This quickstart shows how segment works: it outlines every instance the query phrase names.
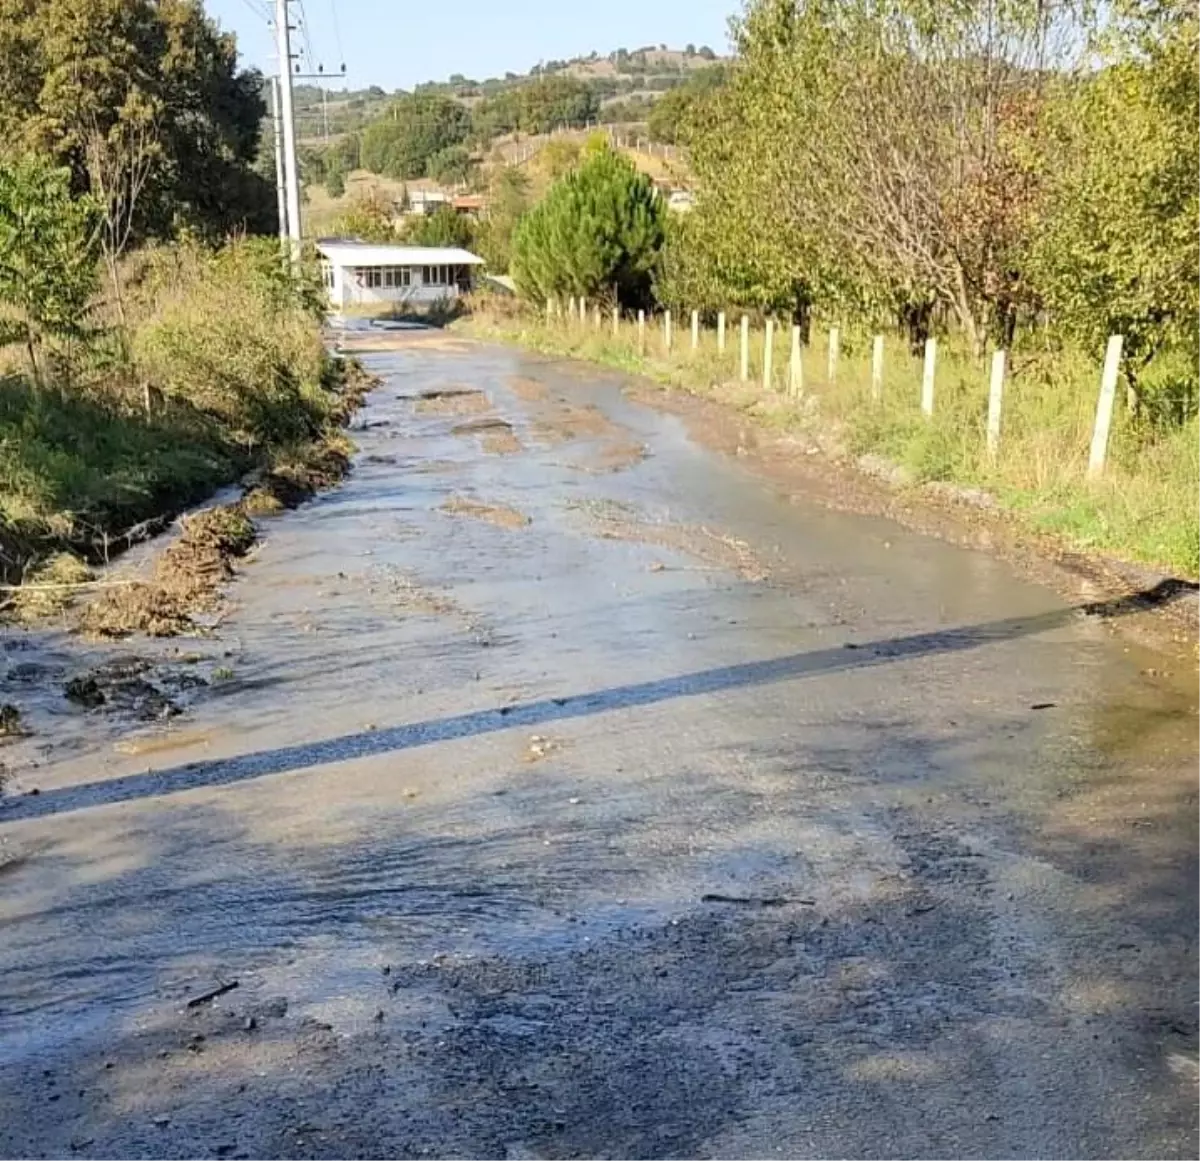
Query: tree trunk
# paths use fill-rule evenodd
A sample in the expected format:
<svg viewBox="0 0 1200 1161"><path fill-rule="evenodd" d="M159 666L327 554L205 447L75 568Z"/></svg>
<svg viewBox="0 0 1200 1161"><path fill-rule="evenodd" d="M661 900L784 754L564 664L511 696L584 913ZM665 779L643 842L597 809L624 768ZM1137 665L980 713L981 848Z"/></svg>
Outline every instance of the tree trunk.
<svg viewBox="0 0 1200 1161"><path fill-rule="evenodd" d="M44 386L40 367L36 355L36 335L31 325L26 326L26 339L25 343L31 367L34 383L39 390Z"/></svg>

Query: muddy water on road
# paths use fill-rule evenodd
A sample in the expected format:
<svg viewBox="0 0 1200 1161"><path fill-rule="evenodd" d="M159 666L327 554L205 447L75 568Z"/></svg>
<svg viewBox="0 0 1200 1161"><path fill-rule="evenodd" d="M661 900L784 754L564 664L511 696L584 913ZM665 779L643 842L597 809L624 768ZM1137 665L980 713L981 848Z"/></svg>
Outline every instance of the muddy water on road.
<svg viewBox="0 0 1200 1161"><path fill-rule="evenodd" d="M231 591L232 610L196 649L209 685L177 720L144 726L37 701L39 736L3 752L14 781L0 807L0 1147L6 1155L441 1156L1195 1155L1195 690L1144 676L1148 662L1113 645L1100 626L988 557L774 495L746 467L692 443L680 421L628 402L617 378L485 347L417 341L366 360L384 380L357 420L355 468L343 487L265 526L266 543ZM77 641L25 639L9 648L70 669L99 656Z"/></svg>

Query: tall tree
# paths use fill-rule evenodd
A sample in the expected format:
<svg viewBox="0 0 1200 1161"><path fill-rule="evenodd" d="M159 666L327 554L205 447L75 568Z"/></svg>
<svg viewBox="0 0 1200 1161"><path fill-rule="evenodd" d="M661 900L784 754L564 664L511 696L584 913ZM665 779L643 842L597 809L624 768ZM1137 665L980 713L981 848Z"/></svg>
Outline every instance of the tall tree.
<svg viewBox="0 0 1200 1161"><path fill-rule="evenodd" d="M1119 332L1125 337L1126 370L1135 381L1141 368L1165 347L1182 349L1194 373L1200 353L1196 319L1200 313L1197 173L1200 168L1200 89L1196 75L1200 27L1194 5L1169 1L1117 9L1117 23L1105 45L1107 59L1098 71L1062 82L1047 113L1048 134L1040 156L1045 183L1036 229L1030 232L1026 256L1032 282L1057 328L1092 351L1102 351L1106 335Z"/></svg>
<svg viewBox="0 0 1200 1161"><path fill-rule="evenodd" d="M424 177L429 160L447 147L458 145L465 139L469 126L469 116L465 108L453 100L434 94L419 93L399 97L384 116L368 125L361 134L361 166L373 172L401 179L410 179Z"/></svg>
<svg viewBox="0 0 1200 1161"><path fill-rule="evenodd" d="M1049 79L1081 53L1086 44L1071 7L1056 0L968 0L956 5L930 5L922 0L753 0L735 27L738 57L730 82L706 108L690 145L702 188L695 236L712 249L707 265L740 296L778 307L796 293L827 306L873 313L899 309L921 318L938 303L980 350L989 334L1008 329L1022 293L1016 256L1036 197L1036 174L1029 161L1030 140Z"/></svg>
<svg viewBox="0 0 1200 1161"><path fill-rule="evenodd" d="M512 273L522 293L540 303L548 297L569 294L606 297L627 307L646 307L652 302L652 283L663 243L665 210L650 181L625 158L608 149L597 149L576 169L555 183L538 205L522 218L514 239Z"/></svg>
<svg viewBox="0 0 1200 1161"><path fill-rule="evenodd" d="M116 186L129 192L131 175L145 171L132 216L131 236L164 235L182 224L219 234L237 226L266 231L273 228L274 196L269 184L253 170L264 106L259 75L238 70L235 41L207 19L199 0L0 0L0 139L10 148L39 150L70 167L76 191L106 186L103 203ZM119 179L113 173L127 162Z"/></svg>

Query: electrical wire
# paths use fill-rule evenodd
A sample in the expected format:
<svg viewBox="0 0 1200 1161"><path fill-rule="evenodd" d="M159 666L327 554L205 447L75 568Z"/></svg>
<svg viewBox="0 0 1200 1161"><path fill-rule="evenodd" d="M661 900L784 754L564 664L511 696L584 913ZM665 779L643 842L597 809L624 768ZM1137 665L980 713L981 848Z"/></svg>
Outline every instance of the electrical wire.
<svg viewBox="0 0 1200 1161"><path fill-rule="evenodd" d="M310 34L309 23L303 0L297 0L300 17L299 23L303 42L303 50L306 56L308 70L312 72L323 72L313 50Z"/></svg>
<svg viewBox="0 0 1200 1161"><path fill-rule="evenodd" d="M268 24L272 23L273 19L272 15L262 0L242 0L243 4L256 16Z"/></svg>
<svg viewBox="0 0 1200 1161"><path fill-rule="evenodd" d="M341 39L336 0L329 0L330 10L336 48L341 72L344 74L346 69L346 62Z"/></svg>

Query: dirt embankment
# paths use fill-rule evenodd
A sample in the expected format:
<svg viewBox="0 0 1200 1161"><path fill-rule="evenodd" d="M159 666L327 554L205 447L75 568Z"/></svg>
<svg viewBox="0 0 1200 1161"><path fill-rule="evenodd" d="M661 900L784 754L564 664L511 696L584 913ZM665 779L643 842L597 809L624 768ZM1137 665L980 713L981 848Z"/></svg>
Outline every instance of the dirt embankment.
<svg viewBox="0 0 1200 1161"><path fill-rule="evenodd" d="M349 468L351 444L336 426L320 432L308 442L271 453L263 465L242 479L243 498L180 518L181 534L156 557L149 577L94 579L87 564L67 553L60 554L25 584L12 587L0 607L0 619L7 615L27 623L66 613L73 628L95 637L118 638L138 632L160 637L181 635L194 629L193 616L216 608L222 586L234 576L235 562L249 554L259 536L253 518L268 516L295 507L338 482ZM355 359L345 362L332 419L345 426L376 382ZM167 528L175 513L165 512L155 521L155 529Z"/></svg>

